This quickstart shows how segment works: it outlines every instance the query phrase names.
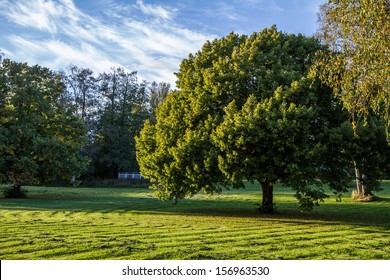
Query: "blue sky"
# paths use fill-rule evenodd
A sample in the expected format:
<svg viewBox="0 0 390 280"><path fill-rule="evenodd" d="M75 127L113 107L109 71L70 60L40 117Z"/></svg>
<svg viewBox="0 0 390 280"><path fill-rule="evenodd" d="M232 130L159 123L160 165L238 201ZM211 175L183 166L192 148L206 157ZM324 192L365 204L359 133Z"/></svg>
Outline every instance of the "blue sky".
<svg viewBox="0 0 390 280"><path fill-rule="evenodd" d="M182 59L199 50L206 40L222 37L232 32L249 35L275 23L279 30L289 33L302 33L309 36L315 33L318 8L326 0L193 0L181 1L169 0L165 1L149 0L0 0L0 50L6 57L16 61L38 64L57 70L64 69L71 64L92 69L96 73L106 71L111 67L119 66L131 71L137 71L139 78L149 81L165 81L174 85L175 77L173 73L177 71Z"/></svg>

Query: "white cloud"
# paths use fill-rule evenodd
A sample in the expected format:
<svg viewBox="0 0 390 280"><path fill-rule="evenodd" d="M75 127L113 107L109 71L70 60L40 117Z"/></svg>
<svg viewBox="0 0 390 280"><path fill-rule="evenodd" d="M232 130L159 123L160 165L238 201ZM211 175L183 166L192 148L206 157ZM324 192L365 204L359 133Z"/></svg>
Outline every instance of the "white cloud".
<svg viewBox="0 0 390 280"><path fill-rule="evenodd" d="M90 68L96 71L101 72L107 70L112 66L121 66L121 65L105 57L103 53L91 45L86 43L82 43L76 46L62 42L62 41L53 39L36 41L26 39L15 35L10 37L10 41L15 45L20 46L11 56L18 57L25 55L23 50L28 50L29 56L28 61L34 64L40 64L44 66L48 66L54 69L62 69L72 63L82 67ZM42 55L43 50L47 55L43 56Z"/></svg>
<svg viewBox="0 0 390 280"><path fill-rule="evenodd" d="M143 0L137 0L136 3L137 8L139 8L145 15L149 15L154 16L160 18L164 20L171 20L172 18L172 13L170 10L166 9L163 7L158 5L144 4Z"/></svg>
<svg viewBox="0 0 390 280"><path fill-rule="evenodd" d="M6 1L1 1L0 6L2 11L1 14L7 16L9 20L18 25L28 27L32 27L40 30L45 31L52 33L56 33L56 26L53 20L59 16L60 16L61 12L55 5L52 1L36 0L30 0L32 1L17 2L12 4Z"/></svg>
<svg viewBox="0 0 390 280"><path fill-rule="evenodd" d="M237 12L236 13L237 9L233 4L223 0L223 1L214 2L212 3L216 5L211 9L209 9L205 10L205 14L209 17L215 17L224 19L228 19L230 21L239 21L243 20L243 16L242 18Z"/></svg>
<svg viewBox="0 0 390 280"><path fill-rule="evenodd" d="M129 71L138 71L140 78L150 81L166 81L174 84L175 78L172 72L176 72L182 59L187 57L188 53L197 51L211 35L204 34L192 31L177 25L174 20L175 9L167 8L156 5L150 5L138 0L135 5L127 5L119 7L116 2L109 1L105 15L110 15L110 18L88 14L76 6L74 0L33 0L29 1L19 0L0 1L0 18L5 18L11 23L23 27L17 35L8 36L8 42L13 46L6 49L12 51L11 58L20 61L26 61L43 65L55 69L65 68L71 63L80 66L90 68L96 72L107 70L112 66L118 66L123 65ZM134 10L139 10L135 15ZM145 17L151 20L146 21Z"/></svg>

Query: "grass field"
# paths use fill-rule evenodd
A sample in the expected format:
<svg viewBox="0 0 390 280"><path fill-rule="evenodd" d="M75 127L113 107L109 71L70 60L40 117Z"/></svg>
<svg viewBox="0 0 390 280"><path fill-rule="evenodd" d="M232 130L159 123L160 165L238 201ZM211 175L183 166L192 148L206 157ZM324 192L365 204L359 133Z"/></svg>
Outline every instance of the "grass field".
<svg viewBox="0 0 390 280"><path fill-rule="evenodd" d="M383 259L390 259L390 181L383 183L384 191L378 193L379 199L374 202L355 203L348 197L343 198L342 203L337 203L334 198L327 199L325 203L310 213L301 213L291 191L282 187L275 188L275 198L278 214L267 215L256 213L256 207L260 198L259 186L248 184L247 190L229 191L214 196L198 195L191 199L183 200L177 205L157 200L150 189L27 187L29 199L0 199L0 259L183 259Z"/></svg>

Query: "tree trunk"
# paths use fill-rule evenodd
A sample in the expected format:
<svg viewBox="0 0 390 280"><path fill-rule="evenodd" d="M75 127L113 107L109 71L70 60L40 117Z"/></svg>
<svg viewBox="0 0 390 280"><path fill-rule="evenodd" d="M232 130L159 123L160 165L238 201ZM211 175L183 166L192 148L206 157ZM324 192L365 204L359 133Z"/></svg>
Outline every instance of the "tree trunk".
<svg viewBox="0 0 390 280"><path fill-rule="evenodd" d="M267 180L262 182L261 181L262 193L262 204L260 208L259 209L260 212L265 213L273 213L274 209L273 208L273 190L274 182L272 182Z"/></svg>
<svg viewBox="0 0 390 280"><path fill-rule="evenodd" d="M356 188L356 192L352 192L352 195L354 199L361 199L365 198L365 187L363 183L363 180L361 171L360 167L358 163L363 163L356 160L354 158L353 161L355 172ZM359 138L358 132L357 129L357 123L355 120L355 116L356 115L352 114L352 126L354 134L354 138L355 142L357 142Z"/></svg>
<svg viewBox="0 0 390 280"><path fill-rule="evenodd" d="M355 174L356 180L356 194L357 198L362 198L366 195L365 194L364 188L362 180L362 175L359 167L358 166L356 161L354 161Z"/></svg>
<svg viewBox="0 0 390 280"><path fill-rule="evenodd" d="M22 193L21 189L21 185L16 185L14 186L13 187L13 192L15 195L15 197L19 197L18 198L23 196Z"/></svg>

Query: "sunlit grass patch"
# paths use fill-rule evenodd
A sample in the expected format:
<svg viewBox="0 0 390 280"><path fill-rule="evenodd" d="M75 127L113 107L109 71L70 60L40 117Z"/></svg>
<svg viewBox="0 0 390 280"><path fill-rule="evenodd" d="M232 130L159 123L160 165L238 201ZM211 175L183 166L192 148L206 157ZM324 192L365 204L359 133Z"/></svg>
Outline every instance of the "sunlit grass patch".
<svg viewBox="0 0 390 280"><path fill-rule="evenodd" d="M275 188L275 197L278 213L265 215L257 213L256 206L260 198L260 186L249 184L246 190L235 190L212 196L200 194L190 199L184 200L175 205L171 202L163 202L155 198L150 189L100 188L70 188L28 187L29 199L0 199L0 259L7 259L390 259L390 182L384 182L384 191L378 194L379 199L372 202L356 203L347 194L341 202L336 202L334 198L327 199L324 204L309 213L301 213L292 192L282 187Z"/></svg>

